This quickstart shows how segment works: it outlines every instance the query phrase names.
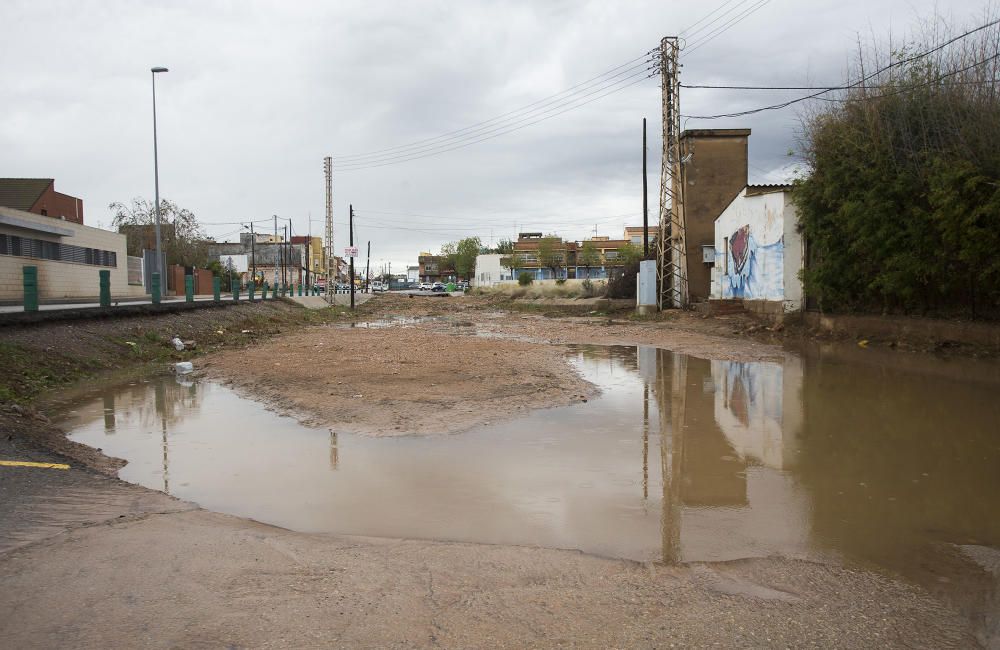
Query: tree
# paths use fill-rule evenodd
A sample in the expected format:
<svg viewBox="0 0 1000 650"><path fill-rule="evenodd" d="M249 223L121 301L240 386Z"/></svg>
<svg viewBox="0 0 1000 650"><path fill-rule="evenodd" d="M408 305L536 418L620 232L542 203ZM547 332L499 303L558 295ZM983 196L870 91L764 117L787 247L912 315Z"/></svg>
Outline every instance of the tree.
<svg viewBox="0 0 1000 650"><path fill-rule="evenodd" d="M627 266L633 264L642 260L643 256L643 251L642 247L629 243L625 243L618 248L617 260L623 265Z"/></svg>
<svg viewBox="0 0 1000 650"><path fill-rule="evenodd" d="M198 223L194 213L180 207L168 200L162 198L160 203L161 225L161 246L169 263L185 266L204 267L208 262L206 235ZM118 202L110 203L109 208L113 214L112 226L127 237L127 251L129 255L140 256L144 247L151 245L152 236L148 236L156 222L154 204L150 201L137 197L128 205Z"/></svg>
<svg viewBox="0 0 1000 650"><path fill-rule="evenodd" d="M589 277L589 268L600 265L600 254L596 247L592 241L584 241L577 253L577 265L587 268Z"/></svg>
<svg viewBox="0 0 1000 650"><path fill-rule="evenodd" d="M511 255L514 251L515 242L510 239L499 239L494 249L495 253L506 255Z"/></svg>
<svg viewBox="0 0 1000 650"><path fill-rule="evenodd" d="M565 265L565 245L559 237L552 235L548 235L539 240L537 252L538 256L538 262L541 267L550 269L553 273L553 277L558 277L558 270Z"/></svg>
<svg viewBox="0 0 1000 650"><path fill-rule="evenodd" d="M924 312L951 315L962 309L973 315L1000 316L1000 265L996 251L1000 250L1000 100L994 68L980 64L999 55L997 26L960 40L931 57L906 58L917 51L926 51L955 31L936 23L925 41L886 56L858 54L857 78L872 70L881 71L861 85L852 86L835 104L804 116L802 148L811 173L796 183L792 194L799 214L799 227L808 246L807 266L802 273L806 294L826 311Z"/></svg>
<svg viewBox="0 0 1000 650"><path fill-rule="evenodd" d="M463 279L468 280L475 274L476 258L480 254L482 247L481 240L477 237L471 237L460 240L456 246L456 256L455 269L457 274Z"/></svg>
<svg viewBox="0 0 1000 650"><path fill-rule="evenodd" d="M475 273L476 258L480 254L482 247L481 240L477 237L469 237L456 242L450 242L443 245L440 253L447 261L447 265L459 276L467 280Z"/></svg>

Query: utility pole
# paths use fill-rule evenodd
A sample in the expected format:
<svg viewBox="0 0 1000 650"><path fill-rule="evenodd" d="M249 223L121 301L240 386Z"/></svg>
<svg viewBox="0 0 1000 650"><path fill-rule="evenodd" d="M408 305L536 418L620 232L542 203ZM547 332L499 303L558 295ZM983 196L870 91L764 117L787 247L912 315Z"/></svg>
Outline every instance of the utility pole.
<svg viewBox="0 0 1000 650"><path fill-rule="evenodd" d="M350 270L349 268L350 283L351 309L355 310L355 278L354 257L352 254L350 257ZM353 205L349 204L349 246L353 248L354 239L353 218Z"/></svg>
<svg viewBox="0 0 1000 650"><path fill-rule="evenodd" d="M250 222L251 240L251 258L253 279L256 284L256 275L255 252L255 234L254 232L253 221Z"/></svg>
<svg viewBox="0 0 1000 650"><path fill-rule="evenodd" d="M679 41L678 37L664 37L661 42L660 53L660 71L662 87L662 110L663 150L661 170L659 230L657 251L658 291L657 305L659 310L669 307L684 308L688 303L688 282L686 244L686 224L684 205L683 163L680 150Z"/></svg>
<svg viewBox="0 0 1000 650"><path fill-rule="evenodd" d="M272 245L278 247L271 250L276 251L275 260L274 279L274 285L276 289L279 283L278 270L281 249L278 246L277 233L277 216L273 214L274 220L274 233L272 243Z"/></svg>
<svg viewBox="0 0 1000 650"><path fill-rule="evenodd" d="M642 148L643 202L643 255L644 259L648 259L649 255L648 230L648 198L647 175L647 142L646 119L644 116L642 123L643 127L642 134Z"/></svg>
<svg viewBox="0 0 1000 650"><path fill-rule="evenodd" d="M366 272L365 277L365 293L368 293L369 289L370 275L370 262L371 244L370 239L367 244Z"/></svg>
<svg viewBox="0 0 1000 650"><path fill-rule="evenodd" d="M282 283L287 286L288 282L288 274L287 270L288 262L287 250L286 246L288 237L288 227L286 224L283 228L283 240L280 246L282 262Z"/></svg>
<svg viewBox="0 0 1000 650"><path fill-rule="evenodd" d="M325 191L326 204L325 209L325 237L324 242L327 273L326 288L326 299L328 303L333 304L334 284L337 279L337 268L333 238L333 213L332 190L332 157L324 157Z"/></svg>

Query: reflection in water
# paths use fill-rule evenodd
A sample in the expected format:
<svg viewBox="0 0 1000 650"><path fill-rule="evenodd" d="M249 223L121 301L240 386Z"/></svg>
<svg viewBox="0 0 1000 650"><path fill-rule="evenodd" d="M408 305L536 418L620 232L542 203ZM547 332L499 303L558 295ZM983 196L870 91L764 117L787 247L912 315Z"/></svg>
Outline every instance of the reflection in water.
<svg viewBox="0 0 1000 650"><path fill-rule="evenodd" d="M375 438L306 429L216 385L179 382L172 377L101 392L64 422L74 438L130 460L121 477L221 510L300 530L549 546L641 560L706 561L773 555L827 559L843 558L897 573L925 586L986 627L997 624L998 577L987 570L1000 554L1000 450L996 368L965 362L910 361L904 356L810 354L777 362L740 362L697 359L650 347L572 347L571 356L585 377L602 387L602 397L585 404L545 410L455 436Z"/></svg>

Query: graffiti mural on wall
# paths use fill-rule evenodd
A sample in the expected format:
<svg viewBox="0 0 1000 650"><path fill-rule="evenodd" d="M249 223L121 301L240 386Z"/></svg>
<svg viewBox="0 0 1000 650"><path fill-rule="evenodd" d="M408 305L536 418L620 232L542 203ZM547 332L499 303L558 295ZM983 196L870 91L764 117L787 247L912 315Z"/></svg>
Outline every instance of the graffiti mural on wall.
<svg viewBox="0 0 1000 650"><path fill-rule="evenodd" d="M746 224L733 232L729 239L728 262L728 273L723 274L721 279L724 298L758 299L777 300L783 299L783 239L779 238L775 243L760 246L751 232L750 224Z"/></svg>

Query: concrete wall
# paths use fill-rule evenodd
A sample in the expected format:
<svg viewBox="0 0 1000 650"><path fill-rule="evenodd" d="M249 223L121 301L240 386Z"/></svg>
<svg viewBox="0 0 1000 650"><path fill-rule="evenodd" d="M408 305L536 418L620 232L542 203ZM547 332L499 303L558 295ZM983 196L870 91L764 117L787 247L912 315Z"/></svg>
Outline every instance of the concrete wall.
<svg viewBox="0 0 1000 650"><path fill-rule="evenodd" d="M99 295L99 269L110 269L111 291L113 298L146 296L143 286L128 285L126 239L124 235L14 209L0 207L0 215L6 223L0 223L0 234L116 252L117 265L113 267L0 254L0 301L19 303L23 300L23 266L34 266L38 267L39 299L44 300L95 298Z"/></svg>
<svg viewBox="0 0 1000 650"><path fill-rule="evenodd" d="M716 299L741 299L748 304L763 301L780 305L779 312L800 310L802 301L802 289L798 274L802 267L803 255L801 235L797 231L797 214L788 192L779 190L762 193L752 193L752 188L747 188L730 203L715 222L715 263L712 270L712 297Z"/></svg>
<svg viewBox="0 0 1000 650"><path fill-rule="evenodd" d="M702 262L702 245L712 245L715 237L715 220L747 184L749 129L686 130L681 137L682 156L692 155L683 168L683 177L685 184L685 207L689 294L692 301L708 300L711 288L711 265Z"/></svg>
<svg viewBox="0 0 1000 650"><path fill-rule="evenodd" d="M477 256L474 277L471 279L470 286L487 287L506 281L513 279L512 270L501 265L501 260L504 256L500 254L485 254Z"/></svg>

